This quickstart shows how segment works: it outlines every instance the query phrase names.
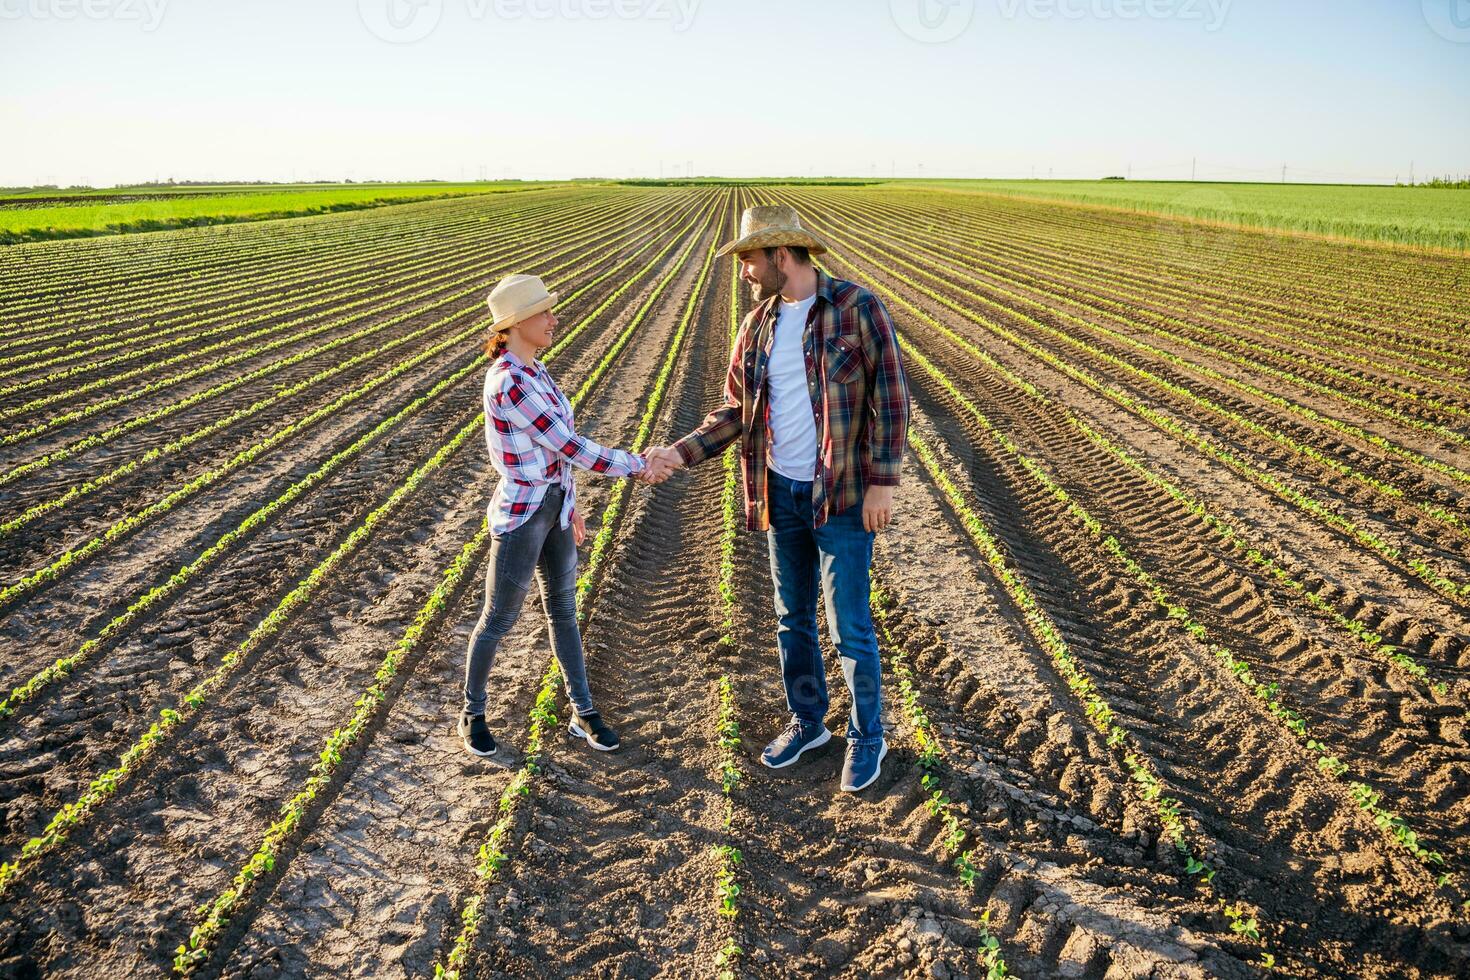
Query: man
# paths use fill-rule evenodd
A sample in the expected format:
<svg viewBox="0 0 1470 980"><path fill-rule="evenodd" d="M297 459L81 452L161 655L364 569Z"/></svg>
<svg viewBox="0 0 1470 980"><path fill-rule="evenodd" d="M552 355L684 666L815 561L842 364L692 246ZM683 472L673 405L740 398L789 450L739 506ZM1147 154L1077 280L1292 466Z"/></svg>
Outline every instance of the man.
<svg viewBox="0 0 1470 980"><path fill-rule="evenodd" d="M906 436L909 394L889 312L875 296L852 283L834 279L812 265L810 256L826 251L825 245L802 227L794 208L758 205L743 212L739 238L718 250L717 256L734 253L758 304L743 321L732 350L723 405L710 413L696 431L649 455L680 467L712 458L741 436L746 528L767 531L778 624L778 642L790 723L762 752L763 764L781 769L832 737L824 724L829 701L815 620L818 583L852 700L841 789L858 792L876 780L887 748L881 721L880 659L870 608L870 569L875 533L889 524Z"/></svg>

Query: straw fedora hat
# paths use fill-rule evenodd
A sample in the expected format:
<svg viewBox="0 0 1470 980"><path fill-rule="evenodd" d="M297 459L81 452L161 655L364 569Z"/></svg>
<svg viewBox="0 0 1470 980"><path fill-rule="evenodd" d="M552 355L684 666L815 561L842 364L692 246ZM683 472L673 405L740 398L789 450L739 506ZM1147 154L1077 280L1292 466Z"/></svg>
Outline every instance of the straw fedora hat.
<svg viewBox="0 0 1470 980"><path fill-rule="evenodd" d="M559 294L547 290L542 280L538 276L523 274L514 274L506 277L489 293L488 304L493 317L491 331L504 331L519 322L548 309L556 303Z"/></svg>
<svg viewBox="0 0 1470 980"><path fill-rule="evenodd" d="M716 253L716 257L760 248L788 245L805 246L813 255L828 251L824 243L802 227L795 208L785 205L758 205L746 208L742 215L738 238L722 246Z"/></svg>

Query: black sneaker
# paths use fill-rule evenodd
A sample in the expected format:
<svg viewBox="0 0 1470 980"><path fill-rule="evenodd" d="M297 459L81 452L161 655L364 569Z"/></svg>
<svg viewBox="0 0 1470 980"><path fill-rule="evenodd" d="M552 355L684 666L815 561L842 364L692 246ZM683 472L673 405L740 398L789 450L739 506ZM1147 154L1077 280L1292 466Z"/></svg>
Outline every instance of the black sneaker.
<svg viewBox="0 0 1470 980"><path fill-rule="evenodd" d="M620 746L620 741L616 733L606 723L596 711L585 715L579 715L574 711L571 716L568 729L571 736L584 738L592 748L599 751L614 751Z"/></svg>
<svg viewBox="0 0 1470 980"><path fill-rule="evenodd" d="M495 755L498 748L496 742L487 725L483 715L472 715L461 713L458 725L458 732L467 751L477 756L488 757Z"/></svg>

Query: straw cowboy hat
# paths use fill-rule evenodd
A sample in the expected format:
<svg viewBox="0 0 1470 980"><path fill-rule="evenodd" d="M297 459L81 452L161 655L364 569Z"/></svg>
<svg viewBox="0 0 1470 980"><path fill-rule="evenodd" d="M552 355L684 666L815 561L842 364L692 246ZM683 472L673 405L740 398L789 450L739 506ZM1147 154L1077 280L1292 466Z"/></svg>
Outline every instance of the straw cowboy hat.
<svg viewBox="0 0 1470 980"><path fill-rule="evenodd" d="M538 276L523 274L513 274L505 278L489 293L488 304L494 319L491 326L492 331L505 331L515 324L550 308L557 302L558 294L547 290L542 280Z"/></svg>
<svg viewBox="0 0 1470 980"><path fill-rule="evenodd" d="M795 208L784 205L760 205L747 208L742 215L739 237L721 247L716 253L716 257L755 249L782 245L806 247L811 254L818 254L828 251L824 243L802 227Z"/></svg>

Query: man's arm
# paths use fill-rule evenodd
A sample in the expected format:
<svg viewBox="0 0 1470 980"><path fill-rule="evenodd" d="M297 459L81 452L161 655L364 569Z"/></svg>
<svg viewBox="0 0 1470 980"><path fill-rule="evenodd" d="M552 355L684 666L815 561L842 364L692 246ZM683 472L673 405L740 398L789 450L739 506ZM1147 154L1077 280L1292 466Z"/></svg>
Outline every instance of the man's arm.
<svg viewBox="0 0 1470 980"><path fill-rule="evenodd" d="M744 357L755 315L753 310L740 328L732 348L724 392L724 403L708 414L699 427L673 444L670 448L682 465L692 465L718 455L743 432L742 412L745 398Z"/></svg>
<svg viewBox="0 0 1470 980"><path fill-rule="evenodd" d="M869 432L871 467L869 485L895 487L899 484L909 416L909 393L894 326L882 301L874 295L868 305L874 372L868 387Z"/></svg>
<svg viewBox="0 0 1470 980"><path fill-rule="evenodd" d="M870 463L869 483L864 492L863 517L865 530L875 532L883 530L891 520L895 490L899 483L907 428L909 405L908 391L895 331L886 309L875 295L869 304L869 344L874 373L869 385L865 409L869 414L868 432Z"/></svg>

